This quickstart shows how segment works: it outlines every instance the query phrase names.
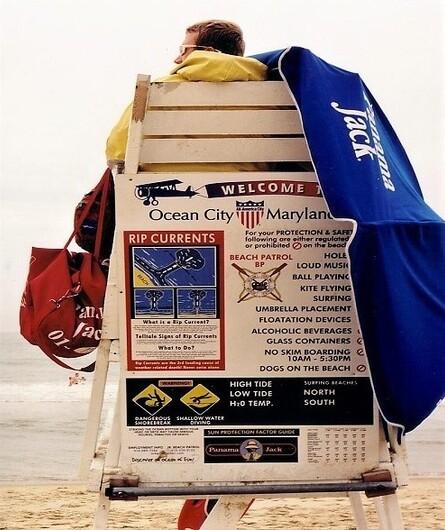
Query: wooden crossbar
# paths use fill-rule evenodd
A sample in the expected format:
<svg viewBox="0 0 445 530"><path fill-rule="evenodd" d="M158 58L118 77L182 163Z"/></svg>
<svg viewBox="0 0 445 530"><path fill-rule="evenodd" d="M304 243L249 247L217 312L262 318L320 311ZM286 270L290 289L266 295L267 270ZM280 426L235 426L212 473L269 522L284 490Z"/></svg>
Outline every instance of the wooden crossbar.
<svg viewBox="0 0 445 530"><path fill-rule="evenodd" d="M294 110L251 110L247 109L233 110L196 110L151 110L146 116L144 123L144 136L163 135L213 135L217 134L244 135L260 134L265 135L277 135L302 134L302 128L298 113Z"/></svg>
<svg viewBox="0 0 445 530"><path fill-rule="evenodd" d="M304 138L298 138L204 138L202 139L145 139L142 144L140 163L197 162L258 162L291 161L310 161L310 156Z"/></svg>
<svg viewBox="0 0 445 530"><path fill-rule="evenodd" d="M265 82L261 81L257 82L248 82L214 83L205 82L183 83L153 83L151 86L150 107L187 106L212 107L220 105L240 107L248 105L259 107L293 106L294 103L284 82L275 81Z"/></svg>

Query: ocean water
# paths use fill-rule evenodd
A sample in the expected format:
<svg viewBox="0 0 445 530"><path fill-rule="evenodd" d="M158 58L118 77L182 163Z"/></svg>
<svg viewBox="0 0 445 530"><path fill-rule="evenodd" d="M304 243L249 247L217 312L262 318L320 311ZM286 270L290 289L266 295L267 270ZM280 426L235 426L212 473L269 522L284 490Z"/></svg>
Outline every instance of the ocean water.
<svg viewBox="0 0 445 530"><path fill-rule="evenodd" d="M38 349L30 345L17 334L0 334L0 484L39 483L66 480L76 480L84 434L93 374L85 374L86 383L68 386L70 372L54 364ZM407 435L407 443L410 473L414 475L425 474L430 475L445 474L445 404L441 404L431 416L413 432ZM117 362L113 364L105 395L105 408L110 408L117 391Z"/></svg>
<svg viewBox="0 0 445 530"><path fill-rule="evenodd" d="M77 480L80 457L87 416L93 374L84 374L86 383L68 386L68 377L74 373L55 364L37 348L29 344L17 334L0 334L0 483L16 484L23 482L42 483L65 480ZM113 363L110 380L105 392L105 404L108 408L112 406L113 398L117 392L117 375L118 363Z"/></svg>

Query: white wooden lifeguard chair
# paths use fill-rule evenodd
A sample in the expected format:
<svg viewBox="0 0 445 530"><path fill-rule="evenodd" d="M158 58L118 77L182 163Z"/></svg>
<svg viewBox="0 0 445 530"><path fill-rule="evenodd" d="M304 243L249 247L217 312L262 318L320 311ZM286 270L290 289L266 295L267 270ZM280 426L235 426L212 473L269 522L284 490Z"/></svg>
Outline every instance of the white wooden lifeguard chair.
<svg viewBox="0 0 445 530"><path fill-rule="evenodd" d="M116 233L106 297L102 339L98 352L80 473L100 495L94 528L105 528L110 500L148 497L220 498L202 529L233 529L252 497L340 495L349 497L358 529L368 528L359 492L375 497L381 529L400 530L403 526L395 490L406 483L405 451L392 427L383 430L372 392L353 302L335 304L347 322L337 336L350 346L333 350L332 359L294 346L292 351L264 338L263 328L269 337L281 337L281 344L300 344L321 332L307 312L314 306L315 292L328 281L309 268L324 269L334 259L347 271L347 260L341 253L348 237L339 236L341 243L335 244L330 230L350 231L351 223L332 220L321 195L295 104L282 81L230 83L152 83L141 74L137 81L124 172L116 177ZM109 361L120 361L121 373L114 418L106 447L97 447ZM282 314L305 325L289 330L280 324L264 324L259 313L272 316ZM312 395L335 395L326 405L301 398L310 382L317 386ZM300 213L307 236L293 233L297 222L282 211ZM350 293L349 279L337 274L338 290ZM332 304L323 304L317 315L333 315ZM189 282L180 275L192 269L198 271ZM338 256L323 251L330 240ZM193 248L196 254L179 257L177 252ZM342 377L332 376L339 364L344 367ZM169 283L164 278L173 271L179 275ZM165 266L167 252L173 264ZM204 278L205 266L213 273ZM160 243L159 233L169 236ZM363 398L363 405L351 406ZM275 313L274 307L286 308Z"/></svg>

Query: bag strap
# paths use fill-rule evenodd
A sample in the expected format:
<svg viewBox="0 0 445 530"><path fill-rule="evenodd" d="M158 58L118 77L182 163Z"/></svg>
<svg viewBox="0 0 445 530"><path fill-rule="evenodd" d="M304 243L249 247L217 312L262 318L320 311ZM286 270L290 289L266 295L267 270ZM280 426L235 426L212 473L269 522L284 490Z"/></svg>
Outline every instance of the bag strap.
<svg viewBox="0 0 445 530"><path fill-rule="evenodd" d="M106 211L109 192L110 189L112 176L111 169L108 168L105 173L103 178L104 180L100 204L99 210L97 230L96 233L94 251L93 255L97 259L99 259L102 245L104 222L105 222Z"/></svg>
<svg viewBox="0 0 445 530"><path fill-rule="evenodd" d="M81 226L82 224L89 214L92 207L96 199L101 191L106 190L106 193L103 194L101 198L101 208L102 204L104 195L107 196L109 187L110 179L112 176L111 169L107 168L104 173L99 182L87 200L87 203L81 215L78 220L77 225L74 229L68 240L64 246L64 249L66 249L74 238L76 232L77 226ZM103 216L105 216L105 207L103 211ZM98 238L96 233L96 243ZM102 234L99 235L102 237ZM103 220L102 223L103 226Z"/></svg>
<svg viewBox="0 0 445 530"><path fill-rule="evenodd" d="M94 361L90 364L82 368L76 368L69 365L64 362L57 356L55 354L44 351L45 354L54 362L60 366L66 369L67 369L80 372L93 372L95 367L95 361Z"/></svg>

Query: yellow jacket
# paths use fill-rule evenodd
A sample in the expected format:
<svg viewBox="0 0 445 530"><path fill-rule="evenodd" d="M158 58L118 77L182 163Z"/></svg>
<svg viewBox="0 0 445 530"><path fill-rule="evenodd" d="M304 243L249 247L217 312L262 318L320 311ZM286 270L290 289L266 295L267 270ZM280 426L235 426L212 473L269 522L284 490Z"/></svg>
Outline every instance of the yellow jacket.
<svg viewBox="0 0 445 530"><path fill-rule="evenodd" d="M180 64L174 67L169 75L158 79L154 82L173 82L196 81L222 82L239 81L260 81L265 79L267 67L256 59L236 56L221 53L205 51L194 51ZM113 128L107 141L106 150L107 160L124 160L128 136L128 131L132 110L132 102L124 111L120 119Z"/></svg>

